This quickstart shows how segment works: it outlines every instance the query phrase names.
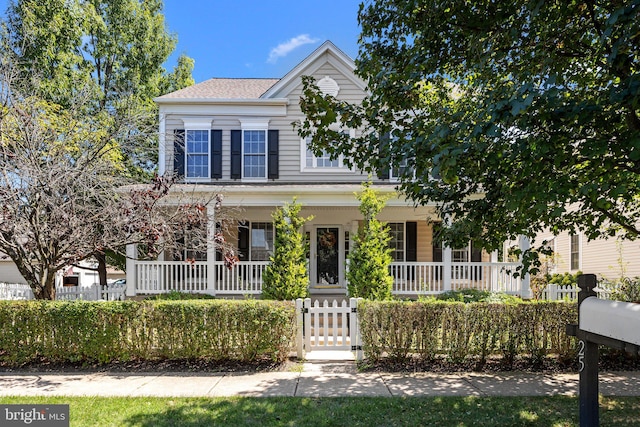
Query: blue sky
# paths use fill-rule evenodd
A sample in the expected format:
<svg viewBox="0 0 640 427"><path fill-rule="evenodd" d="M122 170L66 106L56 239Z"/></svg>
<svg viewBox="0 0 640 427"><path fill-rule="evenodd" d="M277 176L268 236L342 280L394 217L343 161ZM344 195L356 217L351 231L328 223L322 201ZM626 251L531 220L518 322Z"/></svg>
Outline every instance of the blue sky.
<svg viewBox="0 0 640 427"><path fill-rule="evenodd" d="M358 0L164 0L165 23L169 31L177 35L178 43L174 54L166 65L168 69L172 68L178 55L183 52L196 60L193 75L197 83L213 77L259 77L278 78L284 75L326 40L330 40L352 58L356 58L359 29L357 22ZM4 14L8 0L0 0L0 10Z"/></svg>

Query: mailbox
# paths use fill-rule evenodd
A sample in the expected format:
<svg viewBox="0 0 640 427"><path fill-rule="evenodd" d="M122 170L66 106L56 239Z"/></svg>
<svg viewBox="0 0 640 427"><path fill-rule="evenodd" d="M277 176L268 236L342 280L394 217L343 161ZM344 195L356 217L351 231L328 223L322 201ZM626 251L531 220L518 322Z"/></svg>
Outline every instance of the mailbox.
<svg viewBox="0 0 640 427"><path fill-rule="evenodd" d="M580 330L611 338L636 345L640 345L640 304L603 300L593 297L588 297L580 304L579 311L579 326Z"/></svg>

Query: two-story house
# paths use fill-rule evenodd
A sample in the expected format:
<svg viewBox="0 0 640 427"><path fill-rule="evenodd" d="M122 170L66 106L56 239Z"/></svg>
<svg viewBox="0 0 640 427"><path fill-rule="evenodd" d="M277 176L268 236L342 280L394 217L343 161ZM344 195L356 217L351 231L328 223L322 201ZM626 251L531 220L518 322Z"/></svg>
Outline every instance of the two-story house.
<svg viewBox="0 0 640 427"><path fill-rule="evenodd" d="M206 254L166 254L156 261L130 260L127 269L127 295L158 293L178 290L234 296L255 295L261 292L262 274L273 249L274 231L271 215L276 208L296 198L304 207L302 215L314 218L303 227L310 244L309 269L311 294L346 294L345 272L351 237L355 235L362 219L355 196L368 174L346 167L342 158L332 159L326 154L316 155L307 148L307 141L298 135L292 124L303 118L299 103L302 92L301 75L312 75L323 92L351 102L360 102L366 94L367 84L354 74L355 63L328 40L281 79L214 78L157 98L160 117L159 173L174 171L181 177L183 185L196 192L216 191L224 194L224 206L242 206L242 218L232 227L227 240L236 244L240 261L231 271L225 268L212 247ZM445 290L471 287L506 291L527 296L529 291L527 281L512 278L508 273L515 265L498 261L498 255L484 253L472 247L446 248L433 237L438 225L434 206L415 206L396 191L397 182L391 169L386 176L373 177L373 188L391 197L379 218L388 223L392 234L394 293L401 295L434 294ZM355 136L359 130L344 128L343 131ZM129 247L129 255L133 258L136 249Z"/></svg>

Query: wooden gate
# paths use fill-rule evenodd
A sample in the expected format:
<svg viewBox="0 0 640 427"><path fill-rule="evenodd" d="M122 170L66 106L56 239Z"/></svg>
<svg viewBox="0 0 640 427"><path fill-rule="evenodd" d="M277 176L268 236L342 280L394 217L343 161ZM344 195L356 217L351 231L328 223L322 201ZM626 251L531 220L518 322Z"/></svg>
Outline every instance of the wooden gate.
<svg viewBox="0 0 640 427"><path fill-rule="evenodd" d="M358 299L354 298L341 301L317 300L313 302L310 298L296 300L298 315L297 350L299 358L304 358L306 352L317 351L349 351L354 352L356 360L362 360L362 347L360 338L357 305Z"/></svg>

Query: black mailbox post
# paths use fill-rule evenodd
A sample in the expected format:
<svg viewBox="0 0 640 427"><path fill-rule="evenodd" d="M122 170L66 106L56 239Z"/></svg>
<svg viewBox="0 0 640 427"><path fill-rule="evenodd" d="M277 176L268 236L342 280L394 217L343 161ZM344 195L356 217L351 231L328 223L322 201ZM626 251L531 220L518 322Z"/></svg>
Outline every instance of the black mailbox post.
<svg viewBox="0 0 640 427"><path fill-rule="evenodd" d="M598 397L599 391L598 370L599 352L598 345L604 345L636 354L640 354L640 336L636 337L621 339L606 335L599 331L595 332L585 325L587 320L584 316L596 315L604 310L607 314L606 319L597 319L602 323L611 322L615 327L618 314L623 311L629 315L629 305L617 307L618 302L609 302L615 305L609 305L601 300L590 300L588 304L583 304L588 298L597 297L595 290L597 283L596 276L592 274L578 275L578 286L580 290L578 296L579 316L577 325L567 325L567 334L578 338L579 385L579 414L581 427L594 427L599 426L599 406ZM634 317L633 321L640 326L640 312L632 308L630 313ZM599 302L598 312L584 306L593 306L592 302ZM629 322L625 319L625 324Z"/></svg>

